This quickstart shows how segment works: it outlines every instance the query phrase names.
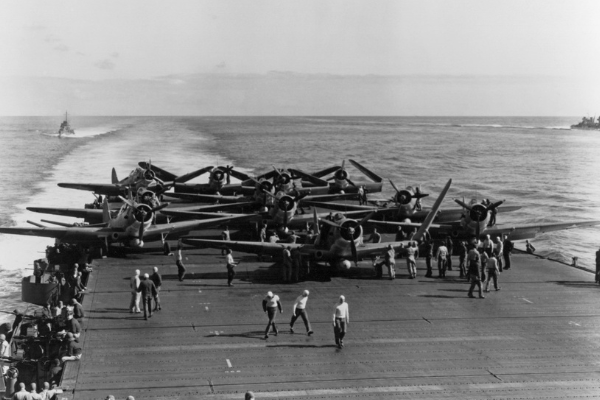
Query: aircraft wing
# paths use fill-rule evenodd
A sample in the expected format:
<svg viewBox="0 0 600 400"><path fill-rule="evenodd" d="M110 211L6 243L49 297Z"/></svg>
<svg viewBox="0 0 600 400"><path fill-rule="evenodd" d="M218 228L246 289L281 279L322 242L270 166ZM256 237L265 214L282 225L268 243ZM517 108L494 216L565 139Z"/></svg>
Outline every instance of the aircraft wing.
<svg viewBox="0 0 600 400"><path fill-rule="evenodd" d="M288 247L292 248L301 248L306 245L301 244L281 243L252 242L250 241L232 241L212 240L188 238L183 238L183 243L201 248L216 248L218 249L226 247L234 251L257 254L280 256L284 248Z"/></svg>
<svg viewBox="0 0 600 400"><path fill-rule="evenodd" d="M58 183L58 187L89 191L93 192L97 194L112 196L116 196L127 192L128 187L127 185L113 184L105 184L83 183Z"/></svg>
<svg viewBox="0 0 600 400"><path fill-rule="evenodd" d="M302 179L307 181L317 186L329 186L329 183L325 180L319 178L306 173L300 170L291 168L288 170L294 174L294 175L302 177Z"/></svg>
<svg viewBox="0 0 600 400"><path fill-rule="evenodd" d="M156 166L157 165L151 165L143 161L138 163L138 165L144 169L150 169L155 173L156 177L163 181L174 181L177 177L173 174Z"/></svg>
<svg viewBox="0 0 600 400"><path fill-rule="evenodd" d="M217 201L223 204L227 204L238 203L245 200L245 198L241 196L230 196L216 195L206 194L184 193L167 193L166 195L169 197L199 202L209 203L213 203Z"/></svg>
<svg viewBox="0 0 600 400"><path fill-rule="evenodd" d="M489 234L492 238L503 235L508 235L511 240L518 240L535 238L537 234L561 230L565 230L600 225L600 221L596 220L591 221L573 222L540 225L518 226L497 226L485 230L482 234L482 238Z"/></svg>
<svg viewBox="0 0 600 400"><path fill-rule="evenodd" d="M106 228L88 227L0 227L0 233L30 236L44 237L58 239L62 241L71 241L79 243L84 242L95 242L110 235L111 231Z"/></svg>
<svg viewBox="0 0 600 400"><path fill-rule="evenodd" d="M163 234L188 232L204 228L216 227L228 224L230 222L247 219L250 217L254 217L254 215L240 215L238 216L230 216L215 218L200 220L196 220L182 221L165 224L159 224L150 226L144 233L144 238L151 238L158 237Z"/></svg>
<svg viewBox="0 0 600 400"><path fill-rule="evenodd" d="M383 242L381 243L367 243L363 245L357 246L356 250L357 252L357 257L359 259L374 255L380 255L384 254L387 250L389 245L393 246L397 254L403 254L406 250L405 245L409 242Z"/></svg>
<svg viewBox="0 0 600 400"><path fill-rule="evenodd" d="M256 203L254 202L237 202L239 203L225 204L209 205L190 207L186 207L172 208L162 209L161 212L166 215L172 215L176 212L180 214L179 216L183 216L183 212L191 213L198 212L215 212L228 210L233 209L238 209L248 207L254 207Z"/></svg>
<svg viewBox="0 0 600 400"><path fill-rule="evenodd" d="M34 207L27 207L27 210L40 213L55 215L65 216L78 218L82 218L88 221L95 220L102 222L103 210L101 209L85 209L63 208L56 208Z"/></svg>
<svg viewBox="0 0 600 400"><path fill-rule="evenodd" d="M349 162L359 170L373 181L379 183L383 182L383 178L379 176L357 162L349 158Z"/></svg>
<svg viewBox="0 0 600 400"><path fill-rule="evenodd" d="M397 212L397 208L393 208L388 209L384 208L378 208L374 206L367 206L355 205L340 203L334 203L323 201L317 196L311 196L306 200L302 200L302 204L307 205L339 211L369 211L384 212L388 210L395 212Z"/></svg>

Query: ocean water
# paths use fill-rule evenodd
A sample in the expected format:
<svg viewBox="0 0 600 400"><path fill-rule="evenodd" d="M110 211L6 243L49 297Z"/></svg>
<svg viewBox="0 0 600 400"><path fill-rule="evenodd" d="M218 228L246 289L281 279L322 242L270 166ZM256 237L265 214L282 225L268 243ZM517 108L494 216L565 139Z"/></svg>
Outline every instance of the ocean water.
<svg viewBox="0 0 600 400"><path fill-rule="evenodd" d="M399 186L421 185L423 191L431 195L422 202L429 207L448 179L453 178L453 184L442 207L458 208L452 199L488 198L494 201L505 199L507 205L522 205L521 211L498 214L498 224L521 225L600 219L600 188L596 174L600 169L600 132L570 130L569 125L578 121L578 117L202 117L76 117L69 118L77 134L59 139L56 133L62 119L42 117L0 117L0 226L25 226L27 220L38 221L43 218L68 222L72 219L26 212L27 206L64 207L81 207L95 198L89 192L58 188L58 182L110 183L111 167L116 168L119 177L124 177L141 161L147 161L179 175L209 165L234 165L245 172L257 174L276 167L292 166L311 172L352 158ZM49 239L0 234L0 311L25 310L28 305L20 302L20 279L31 273L33 260L42 257L45 247L54 243ZM600 227L543 234L532 241L540 254L566 261L579 256L579 264L590 268L594 267L594 254L600 245ZM353 181L367 181L348 163L348 170ZM381 196L390 197L394 191L387 183ZM206 176L193 181L206 182ZM0 322L7 318L0 313Z"/></svg>

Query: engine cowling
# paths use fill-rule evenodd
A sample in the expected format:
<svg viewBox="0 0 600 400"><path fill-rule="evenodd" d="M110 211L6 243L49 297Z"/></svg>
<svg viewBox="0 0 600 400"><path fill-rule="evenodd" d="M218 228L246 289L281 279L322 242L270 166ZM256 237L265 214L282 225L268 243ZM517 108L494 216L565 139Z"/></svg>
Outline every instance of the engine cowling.
<svg viewBox="0 0 600 400"><path fill-rule="evenodd" d="M341 180L339 181L346 180L348 177L348 173L344 170L340 169L335 172L334 176L336 180Z"/></svg>
<svg viewBox="0 0 600 400"><path fill-rule="evenodd" d="M485 221L488 215L488 209L484 205L478 204L474 204L476 205L471 206L471 208L469 211L469 216L472 221L476 222L480 222Z"/></svg>
<svg viewBox="0 0 600 400"><path fill-rule="evenodd" d="M352 220L346 220L341 224L340 233L342 238L348 241L354 241L361 237L363 232L362 226L360 226L358 221Z"/></svg>
<svg viewBox="0 0 600 400"><path fill-rule="evenodd" d="M219 169L217 169L212 172L211 177L214 181L219 182L221 182L225 180L225 173Z"/></svg>

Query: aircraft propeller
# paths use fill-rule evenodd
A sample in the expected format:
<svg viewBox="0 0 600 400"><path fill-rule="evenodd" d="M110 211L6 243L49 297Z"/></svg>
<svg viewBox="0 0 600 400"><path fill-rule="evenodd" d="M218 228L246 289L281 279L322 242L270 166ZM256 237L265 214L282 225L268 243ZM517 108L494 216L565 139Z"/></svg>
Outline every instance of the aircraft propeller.
<svg viewBox="0 0 600 400"><path fill-rule="evenodd" d="M342 165L336 172L335 170L334 176L331 178L327 180L330 180L335 179L339 181L345 181L349 183L352 186L356 187L356 186L348 177L349 175L345 169L345 160L343 160Z"/></svg>
<svg viewBox="0 0 600 400"><path fill-rule="evenodd" d="M413 199L420 199L429 195L427 194L421 193L420 188L416 187L414 195L411 191L404 189L402 190L398 189L391 179L388 180L396 192L395 201L400 204L403 205L409 204Z"/></svg>
<svg viewBox="0 0 600 400"><path fill-rule="evenodd" d="M230 183L231 177L231 173L234 167L233 165L228 165L225 167L219 167L219 169L223 170L226 175L226 184L229 185Z"/></svg>
<svg viewBox="0 0 600 400"><path fill-rule="evenodd" d="M485 205L479 203L471 205L466 204L465 202L457 199L454 201L469 211L469 216L471 220L476 222L476 235L478 239L480 235L480 223L486 219L489 212L494 210L506 201L504 200L498 201L498 202Z"/></svg>
<svg viewBox="0 0 600 400"><path fill-rule="evenodd" d="M354 263L357 265L358 261L357 254L356 243L355 241L362 236L363 231L362 227L372 216L376 212L372 212L367 215L360 221L353 220L349 219L344 221L340 224L334 222L326 219L321 219L321 221L331 226L338 228L343 239L344 239L350 243L350 245Z"/></svg>

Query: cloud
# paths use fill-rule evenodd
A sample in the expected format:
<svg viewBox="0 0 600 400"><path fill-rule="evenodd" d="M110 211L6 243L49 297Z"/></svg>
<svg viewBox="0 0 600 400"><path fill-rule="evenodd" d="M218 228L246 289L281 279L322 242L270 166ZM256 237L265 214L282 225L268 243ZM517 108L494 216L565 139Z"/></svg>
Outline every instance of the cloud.
<svg viewBox="0 0 600 400"><path fill-rule="evenodd" d="M117 52L113 52L111 55L112 58L119 58L120 54Z"/></svg>
<svg viewBox="0 0 600 400"><path fill-rule="evenodd" d="M95 66L100 69L107 70L111 70L115 68L115 63L108 59L107 59L96 62L94 65Z"/></svg>
<svg viewBox="0 0 600 400"><path fill-rule="evenodd" d="M62 44L55 46L54 49L61 52L65 52L69 51L69 47L63 44Z"/></svg>
<svg viewBox="0 0 600 400"><path fill-rule="evenodd" d="M218 69L222 69L226 68L226 64L223 60L222 62L216 65L217 70Z"/></svg>
<svg viewBox="0 0 600 400"><path fill-rule="evenodd" d="M79 51L78 50L75 54L78 56L85 56L85 54Z"/></svg>

